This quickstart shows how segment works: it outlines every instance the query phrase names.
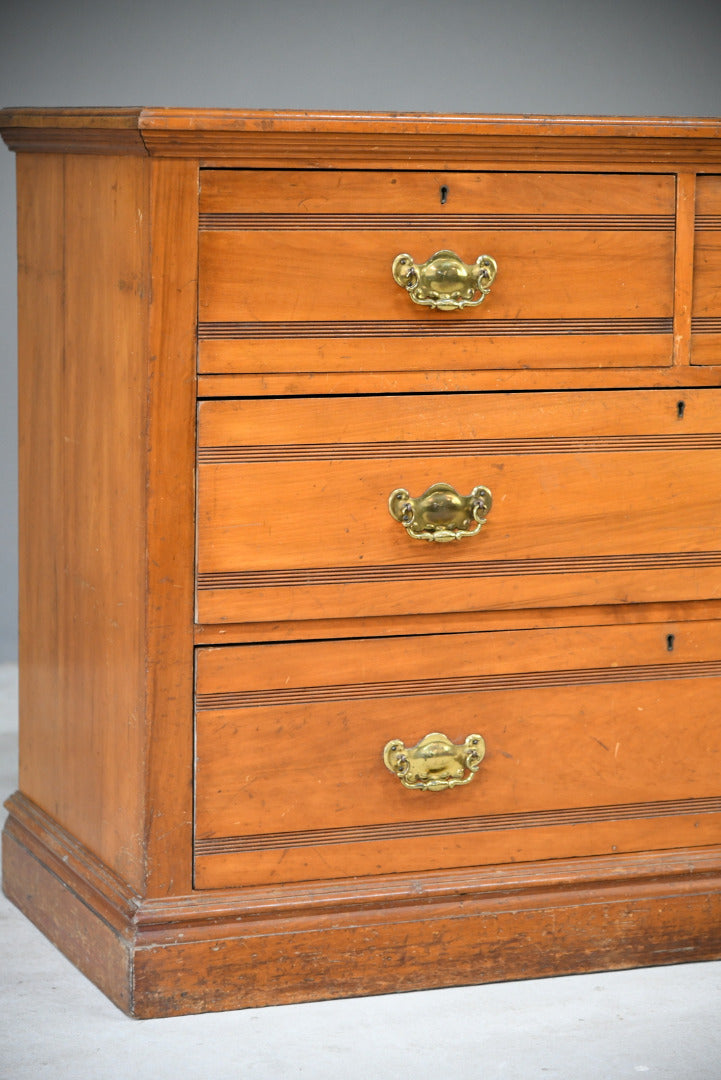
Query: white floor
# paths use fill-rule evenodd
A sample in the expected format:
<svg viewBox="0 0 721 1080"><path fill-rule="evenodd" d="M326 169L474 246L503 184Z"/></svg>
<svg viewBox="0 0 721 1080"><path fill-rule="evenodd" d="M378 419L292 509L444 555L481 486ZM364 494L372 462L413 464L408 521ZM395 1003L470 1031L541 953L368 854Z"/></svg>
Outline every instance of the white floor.
<svg viewBox="0 0 721 1080"><path fill-rule="evenodd" d="M495 985L151 1021L129 1021L74 969L3 897L0 901L0 1080L294 1080L338 1080L618 1080L721 1080L721 962ZM3 798L16 788L16 670L0 665L0 794Z"/></svg>

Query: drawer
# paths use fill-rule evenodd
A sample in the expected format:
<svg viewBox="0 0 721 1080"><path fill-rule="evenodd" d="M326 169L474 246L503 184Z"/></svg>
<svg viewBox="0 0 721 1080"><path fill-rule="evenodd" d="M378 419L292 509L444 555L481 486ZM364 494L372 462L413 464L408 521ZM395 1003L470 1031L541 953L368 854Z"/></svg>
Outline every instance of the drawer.
<svg viewBox="0 0 721 1080"><path fill-rule="evenodd" d="M396 371L662 366L671 363L674 274L675 181L672 176L509 173L274 172L206 169L201 174L199 255L199 365L201 373L268 373ZM406 253L420 266L445 249L452 251L468 266L483 254L495 259L499 271L482 305L442 312L415 303L390 273L396 256Z"/></svg>
<svg viewBox="0 0 721 1080"><path fill-rule="evenodd" d="M721 176L704 176L698 178L696 202L696 226L694 260L694 283L692 313L692 364L721 365Z"/></svg>
<svg viewBox="0 0 721 1080"><path fill-rule="evenodd" d="M699 623L592 627L199 649L197 659L195 870L197 887L217 887L435 869L707 844L721 841L721 731L718 722L721 629L716 623ZM471 781L445 790L409 790L384 763L384 747L397 739L410 749L434 731L460 746L471 733L485 739L485 757Z"/></svg>
<svg viewBox="0 0 721 1080"><path fill-rule="evenodd" d="M203 401L199 406L197 616L202 623L399 615L492 609L705 599L721 596L721 505L717 496L721 459L721 437L717 433L721 390L565 394L474 394L312 399ZM480 533L446 544L414 538L389 513L389 495L402 488L416 498L441 481L465 497L479 484L491 490L494 504Z"/></svg>

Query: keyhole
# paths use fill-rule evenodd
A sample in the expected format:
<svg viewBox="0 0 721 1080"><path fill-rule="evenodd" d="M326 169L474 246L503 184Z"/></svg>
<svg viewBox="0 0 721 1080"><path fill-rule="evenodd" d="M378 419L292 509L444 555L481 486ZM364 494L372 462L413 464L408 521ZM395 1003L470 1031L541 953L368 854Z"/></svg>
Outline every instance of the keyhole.
<svg viewBox="0 0 721 1080"><path fill-rule="evenodd" d="M666 643L667 651L671 653L674 649L675 641L675 634L668 634L666 638Z"/></svg>
<svg viewBox="0 0 721 1080"><path fill-rule="evenodd" d="M448 195L449 188L445 185L440 186L440 201L442 205L446 204Z"/></svg>
<svg viewBox="0 0 721 1080"><path fill-rule="evenodd" d="M685 410L685 401L681 400L677 402L677 416L678 420L683 419Z"/></svg>

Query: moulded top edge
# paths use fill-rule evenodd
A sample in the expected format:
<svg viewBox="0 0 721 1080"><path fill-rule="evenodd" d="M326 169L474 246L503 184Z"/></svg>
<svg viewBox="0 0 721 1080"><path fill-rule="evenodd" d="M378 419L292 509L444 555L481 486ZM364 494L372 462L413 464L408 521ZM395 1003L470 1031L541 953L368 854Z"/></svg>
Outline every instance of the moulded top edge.
<svg viewBox="0 0 721 1080"><path fill-rule="evenodd" d="M137 129L142 111L141 107L107 108L73 107L69 108L17 107L0 108L0 127L19 127L114 128Z"/></svg>
<svg viewBox="0 0 721 1080"><path fill-rule="evenodd" d="M460 164L476 168L480 162L502 161L517 162L547 158L547 163L585 160L596 165L620 160L656 163L688 162L716 168L721 161L721 119L668 117L506 116L405 113L163 108L71 108L67 109L9 108L0 111L0 133L9 147L15 151L117 153L201 159L204 163L234 161L271 166L292 161L322 166L377 162L408 168L412 162Z"/></svg>
<svg viewBox="0 0 721 1080"><path fill-rule="evenodd" d="M13 108L0 109L0 128L35 127L70 128L131 128L161 131L263 131L306 132L310 130L343 132L382 130L413 133L438 132L498 135L613 136L716 138L721 136L721 117L667 117L511 114L507 115L473 114L442 114L414 112L332 111L158 107L131 107Z"/></svg>
<svg viewBox="0 0 721 1080"><path fill-rule="evenodd" d="M717 138L721 135L721 118L668 118L452 114L377 112L242 111L226 110L142 109L139 122L142 129L168 130L181 129L228 131L232 130L293 132L318 131L349 133L356 131L401 134L501 135L610 136L700 137Z"/></svg>

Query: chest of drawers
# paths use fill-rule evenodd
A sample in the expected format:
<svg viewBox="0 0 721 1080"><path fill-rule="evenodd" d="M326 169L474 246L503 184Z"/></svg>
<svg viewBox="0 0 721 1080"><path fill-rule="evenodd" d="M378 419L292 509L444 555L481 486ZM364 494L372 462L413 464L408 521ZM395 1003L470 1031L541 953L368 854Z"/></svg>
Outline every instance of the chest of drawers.
<svg viewBox="0 0 721 1080"><path fill-rule="evenodd" d="M473 118L126 110L5 110L0 127L18 161L21 532L21 789L9 800L3 859L5 892L111 998L133 1015L150 1016L719 957L721 953L721 498L721 125L715 121Z"/></svg>

